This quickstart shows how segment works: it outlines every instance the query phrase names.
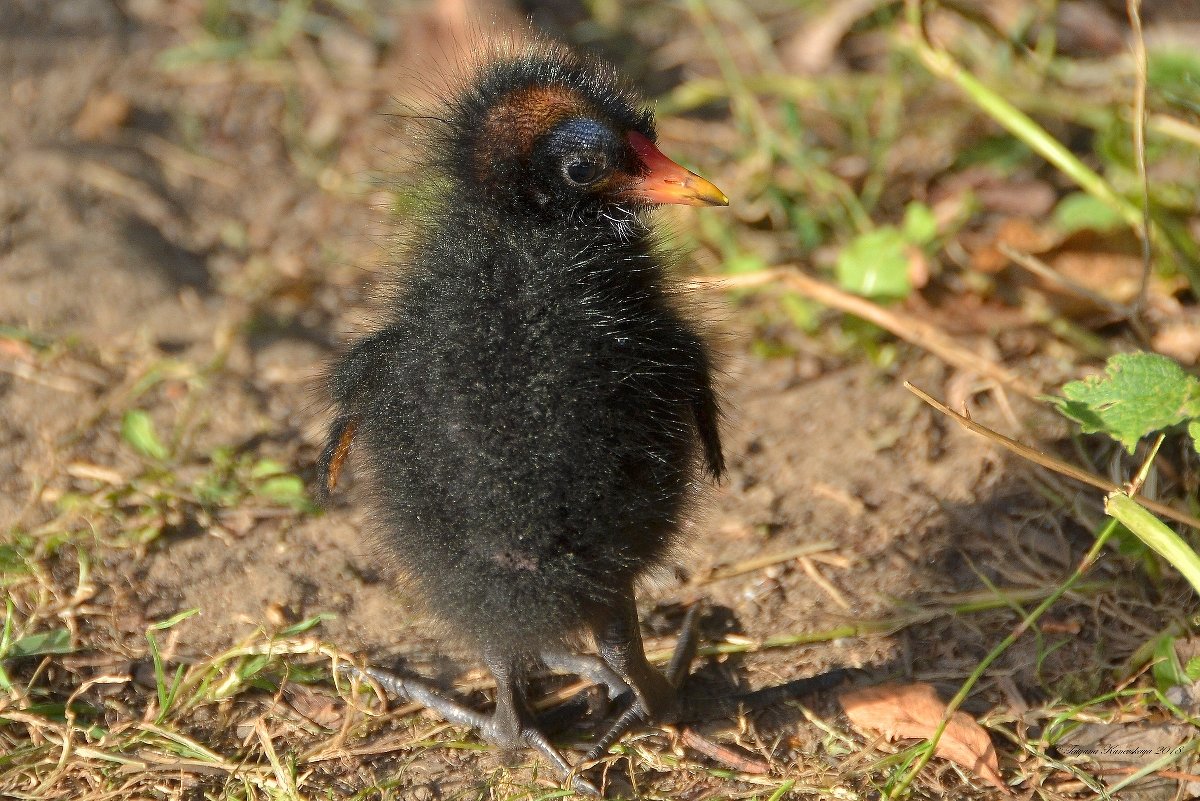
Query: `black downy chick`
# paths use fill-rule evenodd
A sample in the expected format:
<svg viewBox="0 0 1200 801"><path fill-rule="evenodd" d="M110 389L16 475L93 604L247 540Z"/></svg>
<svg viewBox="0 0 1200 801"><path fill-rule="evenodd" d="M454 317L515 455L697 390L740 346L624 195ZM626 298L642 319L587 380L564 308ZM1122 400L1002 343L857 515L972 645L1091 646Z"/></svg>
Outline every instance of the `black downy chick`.
<svg viewBox="0 0 1200 801"><path fill-rule="evenodd" d="M639 633L633 586L669 554L702 470L716 480L724 471L709 356L695 326L686 317L643 219L655 204L728 205L718 188L669 160L657 150L653 118L610 68L541 46L495 57L437 118L431 161L444 185L417 233L380 330L354 344L337 363L330 382L337 415L320 465L323 490L331 490L352 442L363 455L378 524L377 553L401 574L435 619L482 658L498 682L495 714L485 717L438 695L422 684L369 668L365 675L508 748L536 746L565 779L572 768L537 729L524 695L524 676L535 663L588 676L608 686L610 697L631 693L631 705L589 756L595 757L634 723L668 717L676 704L676 685L647 663ZM571 643L595 639L600 660L569 653ZM576 776L575 788L594 793L596 788ZM687 672L682 657L673 672Z"/></svg>

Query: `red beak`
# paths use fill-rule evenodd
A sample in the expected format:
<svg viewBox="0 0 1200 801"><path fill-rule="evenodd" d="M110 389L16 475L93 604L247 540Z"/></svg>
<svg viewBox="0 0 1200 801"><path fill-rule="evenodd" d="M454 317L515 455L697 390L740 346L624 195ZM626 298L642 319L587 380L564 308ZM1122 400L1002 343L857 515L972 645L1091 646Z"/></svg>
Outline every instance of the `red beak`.
<svg viewBox="0 0 1200 801"><path fill-rule="evenodd" d="M636 132L629 132L626 139L647 171L630 187L629 194L637 198L660 204L667 204L728 206L729 198L713 184L669 159L646 137Z"/></svg>

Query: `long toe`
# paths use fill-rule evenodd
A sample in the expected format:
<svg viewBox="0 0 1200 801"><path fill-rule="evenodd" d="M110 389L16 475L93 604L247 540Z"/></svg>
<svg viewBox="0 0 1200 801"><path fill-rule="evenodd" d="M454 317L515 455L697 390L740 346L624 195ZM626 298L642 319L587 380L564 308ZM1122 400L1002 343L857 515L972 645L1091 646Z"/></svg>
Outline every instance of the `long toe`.
<svg viewBox="0 0 1200 801"><path fill-rule="evenodd" d="M669 683L677 689L682 686L690 673L691 666L696 656L699 645L699 620L705 605L703 601L698 601L689 609L684 619L678 639L666 672L666 677Z"/></svg>
<svg viewBox="0 0 1200 801"><path fill-rule="evenodd" d="M836 669L825 673L747 692L711 697L682 696L677 723L691 723L709 721L738 714L748 710L762 709L783 704L788 701L800 699L829 690L844 682L853 675L854 671L847 669Z"/></svg>
<svg viewBox="0 0 1200 801"><path fill-rule="evenodd" d="M552 650L541 653L541 662L550 670L576 675L604 687L610 701L615 701L620 697L631 693L631 688L607 665L599 657L585 654L578 654L560 650Z"/></svg>
<svg viewBox="0 0 1200 801"><path fill-rule="evenodd" d="M350 664L344 664L339 667L341 673L350 678L376 683L391 695L422 704L450 722L476 729L483 740L505 751L514 751L528 747L536 749L550 762L560 780L569 781L575 792L598 797L601 793L594 785L578 775L575 769L541 731L531 725L519 723L519 717L503 714L483 715L443 696L423 681L401 676L373 667L360 668Z"/></svg>
<svg viewBox="0 0 1200 801"><path fill-rule="evenodd" d="M348 677L375 683L392 695L402 699L418 703L433 711L452 723L482 730L489 724L490 718L447 698L425 682L416 679L401 677L387 671L372 667L362 669L350 664L343 664L340 668L341 672Z"/></svg>

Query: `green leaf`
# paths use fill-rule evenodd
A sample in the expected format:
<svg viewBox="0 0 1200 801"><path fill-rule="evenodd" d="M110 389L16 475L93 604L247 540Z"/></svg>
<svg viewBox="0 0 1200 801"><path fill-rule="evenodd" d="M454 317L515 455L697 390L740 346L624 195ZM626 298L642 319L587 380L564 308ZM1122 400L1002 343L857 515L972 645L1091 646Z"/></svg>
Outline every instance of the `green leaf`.
<svg viewBox="0 0 1200 801"><path fill-rule="evenodd" d="M270 501L302 510L308 508L309 502L303 481L295 475L277 475L266 479L259 484L255 490L255 495Z"/></svg>
<svg viewBox="0 0 1200 801"><path fill-rule="evenodd" d="M27 575L31 570L25 554L14 545L0 545L0 586L4 585L8 580L21 576Z"/></svg>
<svg viewBox="0 0 1200 801"><path fill-rule="evenodd" d="M895 300L907 297L911 291L909 275L908 241L901 231L890 225L860 235L842 249L837 258L835 270L838 283L847 290L869 298Z"/></svg>
<svg viewBox="0 0 1200 801"><path fill-rule="evenodd" d="M1200 55L1181 48L1182 49L1156 49L1148 58L1147 82L1151 87L1161 90L1188 91L1200 85Z"/></svg>
<svg viewBox="0 0 1200 801"><path fill-rule="evenodd" d="M279 635L283 637L294 636L300 634L313 628L324 621L336 618L336 614L324 612L292 625L282 630Z"/></svg>
<svg viewBox="0 0 1200 801"><path fill-rule="evenodd" d="M149 631L157 631L166 630L195 615L200 613L200 608L192 608L182 611L162 621L152 624L148 628Z"/></svg>
<svg viewBox="0 0 1200 801"><path fill-rule="evenodd" d="M1200 454L1200 420L1195 420L1195 419L1188 423L1187 431L1192 441L1193 447Z"/></svg>
<svg viewBox="0 0 1200 801"><path fill-rule="evenodd" d="M1200 657L1193 657L1188 662L1184 668L1184 672L1191 681L1200 681Z"/></svg>
<svg viewBox="0 0 1200 801"><path fill-rule="evenodd" d="M246 660L236 671L239 678L244 681L258 674L263 668L269 664L271 657L264 654L254 656Z"/></svg>
<svg viewBox="0 0 1200 801"><path fill-rule="evenodd" d="M1154 662L1151 669L1158 689L1164 693L1172 687L1189 685L1191 681L1180 664L1175 649L1175 636L1164 636L1157 641L1154 650Z"/></svg>
<svg viewBox="0 0 1200 801"><path fill-rule="evenodd" d="M1200 88L1200 57L1194 51L1187 49L1164 50L1157 49L1148 56L1147 82L1149 86L1166 101L1195 113L1200 112L1200 104L1197 99Z"/></svg>
<svg viewBox="0 0 1200 801"><path fill-rule="evenodd" d="M1084 380L1069 383L1062 388L1063 398L1049 398L1063 415L1080 423L1083 433L1105 433L1123 444L1131 454L1142 436L1177 424L1200 413L1200 381L1189 375L1172 359L1156 354L1117 354L1107 361L1105 376L1092 376Z"/></svg>
<svg viewBox="0 0 1200 801"><path fill-rule="evenodd" d="M795 292L785 291L779 295L779 304L795 326L806 333L813 334L819 329L822 310L821 306Z"/></svg>
<svg viewBox="0 0 1200 801"><path fill-rule="evenodd" d="M143 455L159 460L164 460L169 456L168 451L156 434L152 420L146 412L139 410L133 410L126 413L122 419L121 434L122 438L137 451Z"/></svg>
<svg viewBox="0 0 1200 801"><path fill-rule="evenodd" d="M1123 226L1122 216L1108 204L1087 193L1077 192L1065 197L1058 203L1053 212L1053 219L1055 226L1065 233L1073 233L1080 230L1109 231Z"/></svg>
<svg viewBox="0 0 1200 801"><path fill-rule="evenodd" d="M924 246L933 242L937 236L937 220L929 206L918 201L913 201L907 205L902 227L905 238L912 244Z"/></svg>
<svg viewBox="0 0 1200 801"><path fill-rule="evenodd" d="M127 542L139 545L145 545L150 543L157 539L161 535L163 530L161 525L157 524L142 526L138 526L122 532L121 538Z"/></svg>
<svg viewBox="0 0 1200 801"><path fill-rule="evenodd" d="M73 650L70 643L70 631L63 628L25 636L13 642L5 654L5 658L11 658L69 653Z"/></svg>
<svg viewBox="0 0 1200 801"><path fill-rule="evenodd" d="M260 479L287 473L287 468L280 462L268 458L264 458L257 461L252 467L250 471L250 477L254 479Z"/></svg>

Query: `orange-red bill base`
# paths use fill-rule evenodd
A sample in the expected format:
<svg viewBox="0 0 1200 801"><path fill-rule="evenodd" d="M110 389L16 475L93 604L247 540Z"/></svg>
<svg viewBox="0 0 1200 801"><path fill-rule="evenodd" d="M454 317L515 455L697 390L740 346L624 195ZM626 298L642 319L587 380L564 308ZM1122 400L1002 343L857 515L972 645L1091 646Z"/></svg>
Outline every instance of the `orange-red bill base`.
<svg viewBox="0 0 1200 801"><path fill-rule="evenodd" d="M673 204L703 206L727 206L730 200L718 187L668 158L645 135L632 131L627 134L627 139L647 171L628 191L631 196L659 204Z"/></svg>

